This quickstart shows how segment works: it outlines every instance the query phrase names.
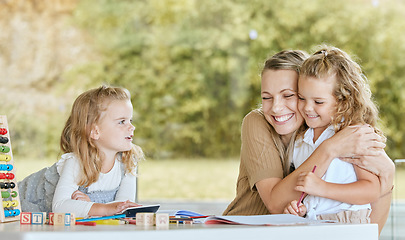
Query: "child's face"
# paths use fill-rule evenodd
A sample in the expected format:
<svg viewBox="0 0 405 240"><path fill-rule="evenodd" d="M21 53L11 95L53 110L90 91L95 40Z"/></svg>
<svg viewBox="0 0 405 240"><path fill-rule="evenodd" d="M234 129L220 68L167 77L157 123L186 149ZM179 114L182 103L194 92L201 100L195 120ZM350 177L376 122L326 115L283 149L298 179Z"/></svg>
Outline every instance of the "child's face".
<svg viewBox="0 0 405 240"><path fill-rule="evenodd" d="M91 136L93 139L96 145L107 157L111 156L112 158L117 152L129 151L132 147L132 142L133 132L135 128L132 124L133 107L130 101L124 100L112 100L108 105L106 111L102 112L99 122L96 124L91 132Z"/></svg>
<svg viewBox="0 0 405 240"><path fill-rule="evenodd" d="M262 110L267 121L274 127L275 131L287 140L292 134L296 130L302 125L303 119L298 110L297 105L298 100L297 95L297 88L298 74L292 70L265 70L262 76L261 92L262 100Z"/></svg>
<svg viewBox="0 0 405 240"><path fill-rule="evenodd" d="M318 79L313 77L300 77L298 83L298 94L299 98L298 107L308 126L322 132L330 125L332 117L335 113L336 109L336 100L333 94L334 89L336 81L334 76L330 77L322 78Z"/></svg>

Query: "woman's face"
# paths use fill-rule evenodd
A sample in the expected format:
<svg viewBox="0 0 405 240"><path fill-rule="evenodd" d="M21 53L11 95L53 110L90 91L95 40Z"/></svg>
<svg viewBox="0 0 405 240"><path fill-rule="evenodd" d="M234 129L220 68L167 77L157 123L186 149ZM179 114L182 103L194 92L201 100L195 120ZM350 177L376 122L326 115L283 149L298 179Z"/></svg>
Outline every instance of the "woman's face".
<svg viewBox="0 0 405 240"><path fill-rule="evenodd" d="M263 112L266 119L274 128L277 133L280 134L283 140L289 141L293 132L299 128L303 123L303 119L298 110L298 98L297 94L298 86L298 75L296 71L292 70L265 70L262 76L261 86L262 106Z"/></svg>

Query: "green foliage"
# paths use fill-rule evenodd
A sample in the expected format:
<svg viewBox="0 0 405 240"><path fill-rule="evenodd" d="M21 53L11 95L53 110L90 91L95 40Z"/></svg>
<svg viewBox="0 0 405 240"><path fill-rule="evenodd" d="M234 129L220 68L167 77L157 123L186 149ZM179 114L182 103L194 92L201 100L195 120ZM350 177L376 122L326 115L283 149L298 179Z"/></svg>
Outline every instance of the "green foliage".
<svg viewBox="0 0 405 240"><path fill-rule="evenodd" d="M133 95L136 131L136 143L142 146L149 156L158 157L199 156L238 156L240 143L240 124L244 115L260 103L260 65L266 57L283 49L302 49L310 52L316 45L327 43L357 55L372 86L376 102L380 105L381 117L388 140L387 150L391 157L398 158L405 155L405 125L400 123L404 117L405 111L402 106L404 102L405 38L401 37L404 31L403 6L402 2L381 1L376 8L371 2L346 0L338 1L319 0L315 1L271 0L233 1L161 0L139 1L82 0L74 14L75 23L90 34L100 55L99 61L80 67L66 75L68 80L67 85L80 82L90 87L103 83L123 86L129 89ZM251 30L257 31L257 38L248 38Z"/></svg>

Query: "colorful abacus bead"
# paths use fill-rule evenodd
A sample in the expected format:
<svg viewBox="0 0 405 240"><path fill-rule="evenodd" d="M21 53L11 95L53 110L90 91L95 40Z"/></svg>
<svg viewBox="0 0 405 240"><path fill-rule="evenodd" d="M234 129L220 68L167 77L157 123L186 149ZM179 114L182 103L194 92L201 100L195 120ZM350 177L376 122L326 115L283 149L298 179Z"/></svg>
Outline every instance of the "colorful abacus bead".
<svg viewBox="0 0 405 240"><path fill-rule="evenodd" d="M3 183L5 182L0 182L0 188L3 189L11 189L9 188L13 189L15 187L15 183L13 182L9 182Z"/></svg>
<svg viewBox="0 0 405 240"><path fill-rule="evenodd" d="M12 191L11 193L11 197L15 198L16 196L17 198L17 194L18 195L16 191Z"/></svg>
<svg viewBox="0 0 405 240"><path fill-rule="evenodd" d="M13 216L17 216L20 215L21 211L18 209L14 209L12 212Z"/></svg>
<svg viewBox="0 0 405 240"><path fill-rule="evenodd" d="M10 210L4 210L4 216L6 217L10 217L12 213Z"/></svg>
<svg viewBox="0 0 405 240"><path fill-rule="evenodd" d="M10 201L3 201L3 208L8 208L12 206L12 202Z"/></svg>
<svg viewBox="0 0 405 240"><path fill-rule="evenodd" d="M1 194L2 198L9 198L10 196L10 192L6 191L1 191Z"/></svg>
<svg viewBox="0 0 405 240"><path fill-rule="evenodd" d="M0 135L4 135L7 134L7 129L3 128L0 128Z"/></svg>
<svg viewBox="0 0 405 240"><path fill-rule="evenodd" d="M10 172L5 174L6 179L12 180L13 178L14 180L15 175L12 173Z"/></svg>
<svg viewBox="0 0 405 240"><path fill-rule="evenodd" d="M8 188L12 188L11 189L15 188L15 183L13 182L9 182L8 184Z"/></svg>
<svg viewBox="0 0 405 240"><path fill-rule="evenodd" d="M6 179L6 174L4 173L0 173L0 179Z"/></svg>
<svg viewBox="0 0 405 240"><path fill-rule="evenodd" d="M7 153L11 150L10 149L8 146L0 146L0 152Z"/></svg>
<svg viewBox="0 0 405 240"><path fill-rule="evenodd" d="M11 160L11 156L3 154L1 154L0 157L0 161L10 161Z"/></svg>
<svg viewBox="0 0 405 240"><path fill-rule="evenodd" d="M13 207L17 207L18 205L18 201L16 200L12 200L11 203L12 208Z"/></svg>
<svg viewBox="0 0 405 240"><path fill-rule="evenodd" d="M21 213L19 209L16 209L12 210L4 210L4 216L6 217L10 217L17 216Z"/></svg>
<svg viewBox="0 0 405 240"><path fill-rule="evenodd" d="M0 137L0 143L5 144L9 142L7 141L9 141L7 137Z"/></svg>
<svg viewBox="0 0 405 240"><path fill-rule="evenodd" d="M3 171L11 171L13 169L13 165L9 164L0 164L0 170Z"/></svg>

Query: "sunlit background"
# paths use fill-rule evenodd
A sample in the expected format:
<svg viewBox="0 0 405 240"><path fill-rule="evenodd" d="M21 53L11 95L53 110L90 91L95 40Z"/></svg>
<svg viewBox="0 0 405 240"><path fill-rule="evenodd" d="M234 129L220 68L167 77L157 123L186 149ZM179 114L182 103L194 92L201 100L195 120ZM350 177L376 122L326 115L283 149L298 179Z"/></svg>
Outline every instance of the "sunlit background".
<svg viewBox="0 0 405 240"><path fill-rule="evenodd" d="M142 147L147 156L147 161L140 163L138 199L142 201L157 201L164 199L231 201L234 196L239 164L240 126L244 115L260 105L260 68L266 57L284 49L301 49L311 53L317 45L324 43L336 46L350 53L358 60L370 82L376 101L380 107L381 126L388 138L386 151L393 160L405 157L405 108L405 12L403 0L317 0L248 0L132 0L1 0L0 5L0 114L7 115L10 128L12 148L16 165L17 176L20 180L29 174L57 161L60 155L59 138L74 99L83 91L105 84L124 87L130 90L135 113L134 120L136 128L134 142ZM396 184L396 198L405 198L405 184ZM398 167L399 182L405 182L405 172Z"/></svg>

